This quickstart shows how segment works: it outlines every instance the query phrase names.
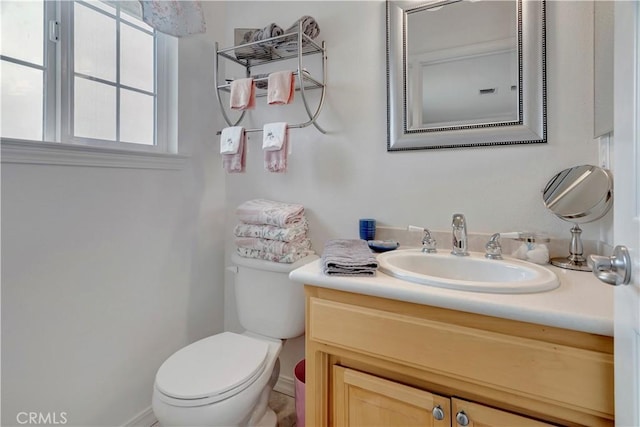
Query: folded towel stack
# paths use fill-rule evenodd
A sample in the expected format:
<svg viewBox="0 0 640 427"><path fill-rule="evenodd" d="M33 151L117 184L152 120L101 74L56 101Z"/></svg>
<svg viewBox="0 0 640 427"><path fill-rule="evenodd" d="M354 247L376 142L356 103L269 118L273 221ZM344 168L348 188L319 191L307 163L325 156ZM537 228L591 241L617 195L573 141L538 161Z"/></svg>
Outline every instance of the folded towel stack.
<svg viewBox="0 0 640 427"><path fill-rule="evenodd" d="M240 222L234 229L236 251L241 257L261 259L281 263L292 263L313 253L308 235L308 223L304 214L304 207L299 204L286 203L262 199L255 199L242 203L236 210L236 214Z"/></svg>
<svg viewBox="0 0 640 427"><path fill-rule="evenodd" d="M345 276L371 276L375 275L378 264L375 256L369 247L366 241L358 239L336 239L326 242L321 261L323 272L328 275Z"/></svg>
<svg viewBox="0 0 640 427"><path fill-rule="evenodd" d="M295 52L298 48L297 33L302 23L302 31L308 38L315 39L320 33L320 29L316 20L312 16L304 15L296 21L286 30L284 30L274 22L261 29L247 30L236 29L236 44L241 45L251 43L257 43L245 47L236 49L235 54L238 59L272 59L272 49L282 49L287 52ZM303 46L307 46L308 42L305 38L303 41ZM275 40L268 40L275 37L279 37ZM284 38L279 36L287 34ZM276 53L276 58L281 56Z"/></svg>

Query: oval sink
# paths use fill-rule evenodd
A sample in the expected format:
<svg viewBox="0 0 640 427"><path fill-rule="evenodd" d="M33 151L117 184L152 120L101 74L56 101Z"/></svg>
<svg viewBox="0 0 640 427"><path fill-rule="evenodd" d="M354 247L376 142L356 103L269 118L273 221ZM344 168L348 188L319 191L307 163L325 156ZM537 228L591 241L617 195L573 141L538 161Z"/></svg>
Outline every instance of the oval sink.
<svg viewBox="0 0 640 427"><path fill-rule="evenodd" d="M447 252L432 254L423 253L420 249L410 249L379 254L377 258L380 270L389 275L404 280L437 287L468 291L494 293L532 293L552 290L559 286L559 280L553 272L546 268L529 262L508 258L501 260L492 260L485 258L484 254L471 252L469 256L454 256Z"/></svg>

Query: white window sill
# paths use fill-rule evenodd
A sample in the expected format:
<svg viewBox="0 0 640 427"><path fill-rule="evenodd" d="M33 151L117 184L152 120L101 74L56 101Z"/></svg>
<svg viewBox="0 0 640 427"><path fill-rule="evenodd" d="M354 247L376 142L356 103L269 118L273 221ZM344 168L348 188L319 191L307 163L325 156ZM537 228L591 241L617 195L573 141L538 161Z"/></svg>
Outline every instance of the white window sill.
<svg viewBox="0 0 640 427"><path fill-rule="evenodd" d="M188 156L179 154L159 153L69 144L2 139L0 144L1 152L1 163L56 165L101 167L122 168L151 169L178 170L184 167Z"/></svg>

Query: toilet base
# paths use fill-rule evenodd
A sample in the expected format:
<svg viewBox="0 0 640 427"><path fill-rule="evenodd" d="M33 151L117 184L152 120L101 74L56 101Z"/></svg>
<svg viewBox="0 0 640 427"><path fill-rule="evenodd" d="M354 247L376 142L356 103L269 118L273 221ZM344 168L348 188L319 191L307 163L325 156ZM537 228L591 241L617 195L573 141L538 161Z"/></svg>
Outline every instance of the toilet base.
<svg viewBox="0 0 640 427"><path fill-rule="evenodd" d="M268 406L268 402L271 391L277 379L279 368L278 356L282 347L282 341L263 337L257 337L247 332L243 335L266 341L269 345L264 371L247 387L238 393L227 398L210 404L195 406L178 406L183 402L177 398L175 402L160 391L154 386L152 401L153 412L160 423L164 426L192 426L277 427L277 416Z"/></svg>
<svg viewBox="0 0 640 427"><path fill-rule="evenodd" d="M255 427L276 427L277 425L277 416L274 411L270 408L267 408L266 412L265 413L261 419L255 424Z"/></svg>

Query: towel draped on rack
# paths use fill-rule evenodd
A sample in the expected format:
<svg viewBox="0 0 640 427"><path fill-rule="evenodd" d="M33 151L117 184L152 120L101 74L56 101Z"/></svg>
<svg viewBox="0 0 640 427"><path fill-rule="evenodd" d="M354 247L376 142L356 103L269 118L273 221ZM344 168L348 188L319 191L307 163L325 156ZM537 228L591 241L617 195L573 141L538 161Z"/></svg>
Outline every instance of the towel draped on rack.
<svg viewBox="0 0 640 427"><path fill-rule="evenodd" d="M267 104L272 105L278 105L289 104L294 100L295 86L295 77L293 72L289 70L270 73L268 79Z"/></svg>
<svg viewBox="0 0 640 427"><path fill-rule="evenodd" d="M234 79L230 84L230 108L236 110L244 110L253 109L255 106L255 86L252 78Z"/></svg>
<svg viewBox="0 0 640 427"><path fill-rule="evenodd" d="M283 122L265 124L263 128L263 137L264 165L265 169L270 172L283 173L287 171L287 163L290 152L289 137L289 132L287 124Z"/></svg>
<svg viewBox="0 0 640 427"><path fill-rule="evenodd" d="M246 155L246 134L244 130L240 133L240 137L236 153L222 154L223 168L227 173L241 173L245 171Z"/></svg>
<svg viewBox="0 0 640 427"><path fill-rule="evenodd" d="M221 133L220 140L220 154L237 154L241 141L244 136L244 128L240 126L234 126L232 127L228 127L223 129Z"/></svg>

